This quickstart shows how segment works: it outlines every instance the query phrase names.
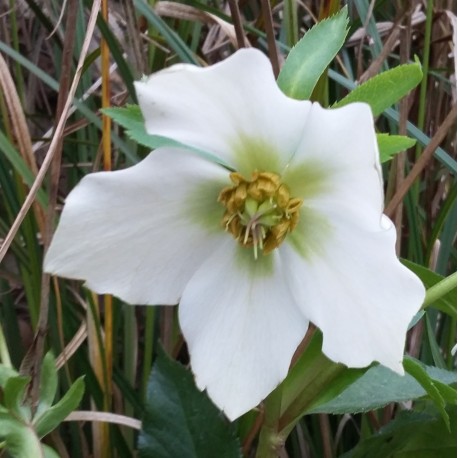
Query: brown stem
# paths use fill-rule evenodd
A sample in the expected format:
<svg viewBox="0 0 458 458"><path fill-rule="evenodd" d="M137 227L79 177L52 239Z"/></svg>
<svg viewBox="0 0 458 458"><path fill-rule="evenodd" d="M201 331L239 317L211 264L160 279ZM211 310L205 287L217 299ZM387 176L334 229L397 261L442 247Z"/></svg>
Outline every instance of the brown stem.
<svg viewBox="0 0 458 458"><path fill-rule="evenodd" d="M238 49L245 47L245 37L242 22L241 16L237 0L229 0L229 5L232 18L235 30L237 42Z"/></svg>
<svg viewBox="0 0 458 458"><path fill-rule="evenodd" d="M410 172L401 185L385 209L385 214L390 217L392 217L397 207L401 202L405 195L431 159L435 151L447 134L449 130L453 127L456 119L456 105L450 112L420 156Z"/></svg>
<svg viewBox="0 0 458 458"><path fill-rule="evenodd" d="M273 71L276 78L279 73L279 64L278 55L275 38L275 33L272 15L272 12L269 0L261 0L261 6L264 18L269 54L272 65Z"/></svg>

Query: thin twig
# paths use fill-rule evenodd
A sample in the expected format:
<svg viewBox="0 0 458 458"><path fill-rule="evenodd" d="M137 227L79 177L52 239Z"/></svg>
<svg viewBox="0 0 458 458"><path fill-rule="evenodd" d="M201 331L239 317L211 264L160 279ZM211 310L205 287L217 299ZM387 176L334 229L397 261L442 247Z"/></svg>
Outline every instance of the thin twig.
<svg viewBox="0 0 458 458"><path fill-rule="evenodd" d="M272 15L272 12L269 0L261 0L261 6L264 18L269 54L273 70L275 77L277 77L279 73L279 62L277 48L275 38L275 33Z"/></svg>
<svg viewBox="0 0 458 458"><path fill-rule="evenodd" d="M232 18L235 30L237 42L238 49L245 47L245 36L243 28L241 16L237 0L229 0L229 5Z"/></svg>
<svg viewBox="0 0 458 458"><path fill-rule="evenodd" d="M450 129L454 126L456 118L456 105L450 112L433 137L415 164L412 169L399 188L389 203L386 207L385 212L387 216L392 217L394 212L410 188L426 166L433 156L436 149L448 133Z"/></svg>

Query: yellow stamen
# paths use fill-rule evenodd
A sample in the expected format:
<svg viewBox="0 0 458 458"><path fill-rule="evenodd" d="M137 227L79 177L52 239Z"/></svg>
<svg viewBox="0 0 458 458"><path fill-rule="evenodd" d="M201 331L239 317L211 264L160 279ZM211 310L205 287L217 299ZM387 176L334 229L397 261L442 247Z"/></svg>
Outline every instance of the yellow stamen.
<svg viewBox="0 0 458 458"><path fill-rule="evenodd" d="M234 172L229 175L233 185L225 188L220 192L218 199L226 208L222 223L226 230L231 233L240 244L247 247L252 247L255 259L258 255L258 249L267 254L279 246L288 234L296 227L299 217L299 211L303 202L300 198L291 198L288 187L282 182L279 175L269 172L261 172L255 171L250 180L246 180L240 173Z"/></svg>

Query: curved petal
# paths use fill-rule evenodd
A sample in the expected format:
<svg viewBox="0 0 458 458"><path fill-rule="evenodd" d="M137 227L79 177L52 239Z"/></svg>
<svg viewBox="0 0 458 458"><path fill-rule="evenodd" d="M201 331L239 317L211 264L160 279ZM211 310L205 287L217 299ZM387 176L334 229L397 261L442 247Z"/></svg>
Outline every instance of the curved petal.
<svg viewBox="0 0 458 458"><path fill-rule="evenodd" d="M353 221L358 225L367 224L369 231L379 226L381 212L383 208L383 190L378 150L371 111L368 105L361 103L354 103L338 109L325 109L314 103L309 114L301 143L283 178L288 185L292 195L303 198L305 207L320 212L326 213L335 219L336 212L349 222Z"/></svg>
<svg viewBox="0 0 458 458"><path fill-rule="evenodd" d="M139 102L146 122L146 128L149 133L168 137L213 153L242 174L250 174L255 169L280 173L295 150L300 139L306 117L311 105L309 101L296 101L285 96L277 86L269 60L261 52L254 49L243 49L221 62L206 68L185 64L176 65L154 74L145 82L139 82L135 84Z"/></svg>
<svg viewBox="0 0 458 458"><path fill-rule="evenodd" d="M287 277L292 291L305 316L323 331L323 352L331 359L351 367L363 367L377 361L399 373L403 373L402 363L406 332L410 321L423 302L425 291L419 279L399 262L395 254L395 227L384 216L377 230L370 231L342 225L332 231L315 246L310 248L305 258L292 245L284 244L280 249L281 256L288 273Z"/></svg>
<svg viewBox="0 0 458 458"><path fill-rule="evenodd" d="M111 293L130 303L143 304L177 304L186 284L195 270L227 235L219 226L224 209L217 201L219 191L229 183L228 172L221 167L188 153L177 150L163 148L151 153L147 158L135 166L121 171L96 173L86 176L69 195L58 227L46 256L44 266L47 272L61 276L85 280L88 287L98 293Z"/></svg>
<svg viewBox="0 0 458 458"><path fill-rule="evenodd" d="M235 241L228 238L209 259L205 262L191 279L184 292L179 308L180 324L191 354L191 364L199 389L206 389L211 399L233 420L255 406L271 392L286 376L293 354L306 332L308 324L297 307L287 287L278 253L255 260L251 251L238 246Z"/></svg>

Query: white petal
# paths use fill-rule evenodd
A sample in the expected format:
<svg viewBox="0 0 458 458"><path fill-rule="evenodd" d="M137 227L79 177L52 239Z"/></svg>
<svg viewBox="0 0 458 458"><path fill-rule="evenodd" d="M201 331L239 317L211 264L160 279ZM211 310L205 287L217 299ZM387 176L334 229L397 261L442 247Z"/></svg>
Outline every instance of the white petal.
<svg viewBox="0 0 458 458"><path fill-rule="evenodd" d="M286 376L293 354L305 334L308 324L295 304L286 284L278 252L255 261L251 250L240 247L232 239L228 239L198 270L185 289L179 308L180 324L190 351L192 368L199 388L206 389L211 399L233 420L255 406L271 392Z"/></svg>
<svg viewBox="0 0 458 458"><path fill-rule="evenodd" d="M135 83L139 103L145 119L147 131L151 134L162 135L205 150L216 155L240 172L250 174L255 169L279 172L294 152L300 139L306 117L311 105L309 101L296 101L285 96L277 86L269 60L259 51L252 49L243 49L221 62L205 68L184 64L176 65L154 74L145 82Z"/></svg>
<svg viewBox="0 0 458 458"><path fill-rule="evenodd" d="M68 197L60 222L45 260L44 266L46 271L61 276L85 280L88 287L98 293L111 293L130 303L143 304L176 304L193 272L217 246L219 239L228 237L220 227L220 222L224 209L217 201L218 193L228 182L228 172L221 167L186 152L170 149L158 149L137 165L121 171L96 173L86 176Z"/></svg>
<svg viewBox="0 0 458 458"><path fill-rule="evenodd" d="M410 320L420 308L424 298L424 287L418 278L398 261L395 254L395 229L390 221L384 217L377 230L371 231L343 225L327 228L326 237L313 236L313 244L304 257L288 243L280 247L281 256L287 269L291 289L307 318L323 331L323 352L334 361L343 363L350 367L363 367L377 361L399 373L403 373L402 363L406 332Z"/></svg>
<svg viewBox="0 0 458 458"><path fill-rule="evenodd" d="M292 195L302 198L304 203L298 230L291 234L289 239L303 256L313 247L316 252L319 246L324 245L330 229L339 232L341 226L352 227L357 231L379 232L381 228L381 217L383 206L383 184L372 114L368 104L354 103L339 109L324 109L317 104L313 105L307 120L303 139L283 178L288 185Z"/></svg>

